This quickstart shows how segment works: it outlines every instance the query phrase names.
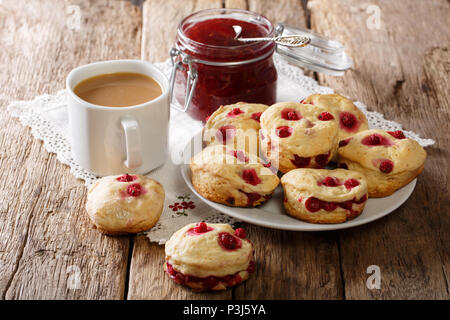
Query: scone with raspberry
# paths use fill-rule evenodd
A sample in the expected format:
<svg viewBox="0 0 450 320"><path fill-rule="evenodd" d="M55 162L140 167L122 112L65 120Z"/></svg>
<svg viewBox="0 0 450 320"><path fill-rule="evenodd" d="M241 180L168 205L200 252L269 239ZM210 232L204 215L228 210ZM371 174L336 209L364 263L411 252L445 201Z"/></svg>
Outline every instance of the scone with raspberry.
<svg viewBox="0 0 450 320"><path fill-rule="evenodd" d="M338 150L340 166L356 171L360 172L366 176L368 184L369 197L384 197L390 195L410 182L418 176L423 170L426 157L426 152L415 140L409 139L404 136L403 132L399 131L390 132L377 129L373 129L360 132L343 140L340 141Z"/></svg>
<svg viewBox="0 0 450 320"><path fill-rule="evenodd" d="M237 285L248 279L249 275L255 271L255 265L253 255L253 244L246 237L245 230L241 228L234 230L227 224L213 224L201 222L196 224L189 224L174 233L165 245L165 259L164 270L176 283L187 286L196 291L203 291L207 290L216 291Z"/></svg>
<svg viewBox="0 0 450 320"><path fill-rule="evenodd" d="M159 219L163 209L165 194L163 187L159 182L141 175L133 175L126 174L119 176L107 176L98 180L89 188L86 205L86 210L91 220L98 230L106 234L117 235L142 232L151 228L156 224Z"/></svg>
<svg viewBox="0 0 450 320"><path fill-rule="evenodd" d="M363 210L367 200L367 185L365 177L359 172L341 169L330 170L322 169L297 169L290 171L282 177L281 181L284 191L284 206L289 215L301 220L313 223L330 224L341 223L359 216Z"/></svg>
<svg viewBox="0 0 450 320"><path fill-rule="evenodd" d="M321 118L326 119L333 118L338 120L339 124L339 139L341 140L360 131L367 130L368 128L368 122L365 116L355 105L352 101L338 94L312 94L301 102L305 104L311 104L326 109L326 112L320 115Z"/></svg>
<svg viewBox="0 0 450 320"><path fill-rule="evenodd" d="M266 158L270 160L270 163L284 173L297 168L323 168L331 159L336 151L338 140L338 122L333 118L326 118L322 117L326 109L308 104L303 104L295 102L285 102L272 105L261 115L261 131L260 138L261 146Z"/></svg>
<svg viewBox="0 0 450 320"><path fill-rule="evenodd" d="M279 183L279 178L267 167L263 165L258 157L242 150L238 150L219 145L213 145L206 148L191 159L190 165L192 176L192 183L197 192L207 199L219 203L225 204L230 206L247 207L251 207L259 205L268 200Z"/></svg>
<svg viewBox="0 0 450 320"><path fill-rule="evenodd" d="M258 134L260 127L260 116L269 106L262 104L256 104L239 102L239 103L219 107L209 118L203 129L203 140L206 145L218 144L223 145L227 145L232 148L243 150L258 155L259 153L259 142Z"/></svg>

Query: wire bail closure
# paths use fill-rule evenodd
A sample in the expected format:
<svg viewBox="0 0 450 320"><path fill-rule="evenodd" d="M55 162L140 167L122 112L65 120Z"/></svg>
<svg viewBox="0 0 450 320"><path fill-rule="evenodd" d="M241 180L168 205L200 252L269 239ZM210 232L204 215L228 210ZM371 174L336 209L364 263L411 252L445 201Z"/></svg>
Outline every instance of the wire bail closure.
<svg viewBox="0 0 450 320"><path fill-rule="evenodd" d="M187 65L188 69L187 73L188 77L186 81L186 91L185 102L183 107L179 106L178 103L174 103L173 105L178 111L186 112L190 106L195 89L198 78L198 74L196 68L193 67L191 58L188 54L183 54L180 50L176 48L169 49L169 54L171 59L172 67L170 78L169 99L170 104L172 105L174 86L175 84L175 78L177 70L184 70L183 64ZM181 55L181 59L176 60Z"/></svg>

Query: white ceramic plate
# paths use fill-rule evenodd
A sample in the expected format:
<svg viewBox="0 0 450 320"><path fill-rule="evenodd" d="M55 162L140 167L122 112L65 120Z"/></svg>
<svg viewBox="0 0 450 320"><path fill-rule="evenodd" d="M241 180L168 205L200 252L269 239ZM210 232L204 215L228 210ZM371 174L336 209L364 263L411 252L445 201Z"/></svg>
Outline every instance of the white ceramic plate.
<svg viewBox="0 0 450 320"><path fill-rule="evenodd" d="M185 160L181 167L181 172L184 180L189 187L200 199L213 208L225 214L242 221L261 226L276 229L299 231L321 231L343 229L357 226L365 224L380 218L390 213L396 209L406 201L414 190L416 183L416 178L407 185L390 196L382 198L369 199L361 215L354 219L341 224L314 224L301 221L294 218L286 214L283 204L283 191L281 185L277 187L271 199L261 206L254 208L247 208L231 207L210 201L202 197L194 188L191 182L191 171L186 160L190 159L193 150L198 149L198 142L196 147L193 146L195 140L201 139L197 133L189 142L184 149Z"/></svg>

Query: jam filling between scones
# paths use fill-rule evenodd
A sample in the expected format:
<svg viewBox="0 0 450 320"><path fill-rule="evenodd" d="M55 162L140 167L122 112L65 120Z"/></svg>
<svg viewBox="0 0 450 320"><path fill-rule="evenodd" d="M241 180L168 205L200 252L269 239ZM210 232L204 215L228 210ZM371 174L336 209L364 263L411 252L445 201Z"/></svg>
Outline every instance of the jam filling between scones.
<svg viewBox="0 0 450 320"><path fill-rule="evenodd" d="M305 202L305 206L307 210L313 213L318 211L322 209L328 212L333 211L339 207L348 210L347 216L353 216L359 212L352 210L353 204L360 204L364 203L367 199L367 194L366 194L358 200L354 199L343 202L330 202L318 199L319 198L311 197L307 198ZM301 203L300 199L299 200Z"/></svg>
<svg viewBox="0 0 450 320"><path fill-rule="evenodd" d="M224 277L211 276L204 278L197 277L189 275L184 274L175 270L172 265L168 262L166 262L167 269L166 271L171 278L176 282L182 285L185 285L190 282L199 282L209 289L211 289L221 282L226 284L227 286L231 286L236 285L242 282L242 278L240 277L239 272L232 275L222 276ZM254 261L250 261L249 265L246 271L250 274L255 271L255 265Z"/></svg>

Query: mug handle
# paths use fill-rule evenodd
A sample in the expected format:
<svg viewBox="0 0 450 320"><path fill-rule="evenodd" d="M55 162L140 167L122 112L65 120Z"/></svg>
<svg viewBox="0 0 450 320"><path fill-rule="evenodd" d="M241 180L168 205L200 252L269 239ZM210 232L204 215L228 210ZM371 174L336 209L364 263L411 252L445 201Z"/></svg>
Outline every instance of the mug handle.
<svg viewBox="0 0 450 320"><path fill-rule="evenodd" d="M130 169L134 169L140 167L142 164L142 151L141 138L139 126L136 120L127 118L121 120L122 127L125 135L126 159L124 162L125 166Z"/></svg>

